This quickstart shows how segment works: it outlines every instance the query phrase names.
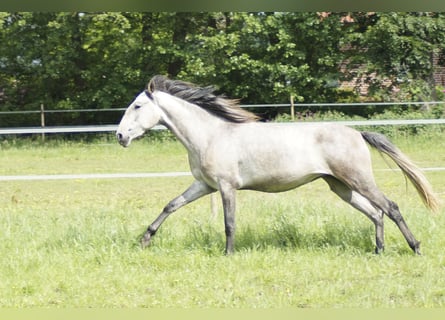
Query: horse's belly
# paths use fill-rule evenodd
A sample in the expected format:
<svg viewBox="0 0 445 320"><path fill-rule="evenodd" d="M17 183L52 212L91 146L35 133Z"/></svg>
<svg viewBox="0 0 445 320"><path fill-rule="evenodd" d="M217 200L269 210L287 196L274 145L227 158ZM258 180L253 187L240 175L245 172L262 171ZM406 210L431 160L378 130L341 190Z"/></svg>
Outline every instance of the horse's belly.
<svg viewBox="0 0 445 320"><path fill-rule="evenodd" d="M290 175L284 176L273 176L275 175L260 177L256 177L252 179L247 179L241 188L242 189L254 190L266 192L281 192L290 190L313 181L324 174L318 173L312 173L301 176L294 176Z"/></svg>

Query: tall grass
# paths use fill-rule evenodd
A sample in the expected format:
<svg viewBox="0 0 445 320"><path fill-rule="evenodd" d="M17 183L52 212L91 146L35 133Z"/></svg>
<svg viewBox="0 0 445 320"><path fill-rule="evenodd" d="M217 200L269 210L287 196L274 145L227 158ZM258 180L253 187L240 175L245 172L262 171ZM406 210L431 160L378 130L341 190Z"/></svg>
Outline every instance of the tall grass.
<svg viewBox="0 0 445 320"><path fill-rule="evenodd" d="M145 251L139 247L139 236L169 200L184 190L192 181L192 177L140 179L41 181L0 182L0 256L0 306L5 307L292 307L308 308L329 307L445 307L445 262L443 252L445 237L445 209L435 216L426 211L411 185L406 187L404 179L398 171L380 171L388 166L378 155L373 154L377 183L387 195L398 203L411 230L421 242L422 257L414 255L393 223L386 218L386 252L378 256L374 254L374 229L369 220L337 198L321 180L286 193L269 194L246 191L238 192L236 254L230 258L223 255L225 241L221 205L217 217L212 217L209 198L201 199L183 208L169 218L153 239L152 245ZM176 141L157 142L140 140L127 150L106 142L88 144L79 142L55 145L10 146L1 150L0 174L25 174L168 171L187 171L186 153ZM443 137L428 139L419 136L408 139L397 137L394 141L417 162L430 166L445 166ZM445 171L426 173L441 199L445 199Z"/></svg>

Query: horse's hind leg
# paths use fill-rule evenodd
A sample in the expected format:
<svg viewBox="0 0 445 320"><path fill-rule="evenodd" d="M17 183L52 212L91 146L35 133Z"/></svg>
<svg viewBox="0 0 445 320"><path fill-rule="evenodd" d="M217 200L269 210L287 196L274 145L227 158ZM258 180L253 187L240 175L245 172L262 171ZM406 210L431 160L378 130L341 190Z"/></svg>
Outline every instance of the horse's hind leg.
<svg viewBox="0 0 445 320"><path fill-rule="evenodd" d="M405 221L400 212L397 204L390 200L386 200L388 201L389 210L385 212L391 220L395 222L401 232L404 236L410 247L416 254L420 255L420 241L416 240L414 236L408 227Z"/></svg>
<svg viewBox="0 0 445 320"><path fill-rule="evenodd" d="M399 210L398 205L394 202L386 198L381 191L379 191L376 187L372 189L367 189L364 191L360 192L363 196L367 198L376 208L379 208L396 224L411 248L416 254L420 255L420 243L414 236L408 227L406 223Z"/></svg>
<svg viewBox="0 0 445 320"><path fill-rule="evenodd" d="M411 232L402 216L396 203L386 198L382 192L374 185L372 185L362 188L357 188L357 191L351 189L344 183L333 177L325 177L332 190L340 196L344 200L367 215L374 223L376 227L376 253L383 251L383 212L393 221L394 221L405 238L411 248L415 253L420 255L420 243Z"/></svg>
<svg viewBox="0 0 445 320"><path fill-rule="evenodd" d="M350 188L344 183L334 177L330 176L326 176L322 178L329 184L331 190L335 193L342 199L363 213L374 223L375 227L375 235L376 247L375 251L377 254L383 252L384 248L384 231L383 212L372 205L371 202L364 197L358 192L354 191Z"/></svg>

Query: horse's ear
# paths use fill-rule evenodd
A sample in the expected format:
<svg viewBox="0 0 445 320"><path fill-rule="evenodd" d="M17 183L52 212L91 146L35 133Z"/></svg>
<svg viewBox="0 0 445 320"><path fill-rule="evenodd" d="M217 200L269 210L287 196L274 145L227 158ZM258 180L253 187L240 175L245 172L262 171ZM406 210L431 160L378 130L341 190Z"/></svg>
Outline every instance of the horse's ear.
<svg viewBox="0 0 445 320"><path fill-rule="evenodd" d="M144 90L144 92L149 99L152 100L153 100L153 98L152 93L148 90Z"/></svg>

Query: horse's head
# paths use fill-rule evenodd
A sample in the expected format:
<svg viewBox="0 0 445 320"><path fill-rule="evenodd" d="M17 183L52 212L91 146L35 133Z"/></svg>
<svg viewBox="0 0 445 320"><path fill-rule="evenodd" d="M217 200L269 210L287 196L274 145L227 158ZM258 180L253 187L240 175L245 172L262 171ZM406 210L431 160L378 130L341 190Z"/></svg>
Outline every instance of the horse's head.
<svg viewBox="0 0 445 320"><path fill-rule="evenodd" d="M152 94L148 91L144 91L137 96L134 101L130 104L121 120L116 133L116 136L120 144L125 147L129 146L132 140L139 137L158 123L161 118L160 112L154 101Z"/></svg>

